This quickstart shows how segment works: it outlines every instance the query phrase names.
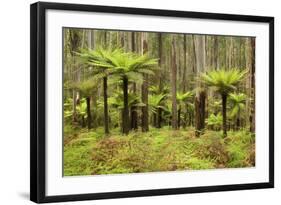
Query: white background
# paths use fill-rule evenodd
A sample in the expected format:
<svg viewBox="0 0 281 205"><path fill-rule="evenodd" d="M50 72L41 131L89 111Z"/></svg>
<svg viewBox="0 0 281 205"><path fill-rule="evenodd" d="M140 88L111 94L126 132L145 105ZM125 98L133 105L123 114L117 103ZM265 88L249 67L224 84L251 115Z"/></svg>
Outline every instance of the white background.
<svg viewBox="0 0 281 205"><path fill-rule="evenodd" d="M0 104L0 161L0 204L32 204L28 201L29 185L29 4L34 1L11 0L1 2L0 13L0 22L1 26L0 37L0 91L1 95ZM213 193L195 194L172 196L150 197L123 199L106 200L91 202L73 202L67 204L159 204L217 204L265 204L271 201L271 204L279 204L281 191L280 184L280 174L281 169L280 158L281 152L278 148L281 144L279 136L281 132L278 122L280 122L281 116L280 107L276 106L275 110L276 132L275 145L276 149L275 153L276 159L276 189L242 191ZM191 1L183 0L164 1L140 0L117 0L96 0L94 1L86 0L82 3L123 6L155 8L196 11L261 15L270 15L276 17L275 30L275 52L280 54L280 41L278 37L281 33L281 26L279 21L281 17L278 1L257 1L235 0L231 1L219 0L195 0ZM281 104L281 98L278 94L281 85L281 81L276 80L281 77L280 70L276 69L280 66L280 59L276 59L275 68L276 90L275 101L276 105ZM82 2L69 0L64 2Z"/></svg>

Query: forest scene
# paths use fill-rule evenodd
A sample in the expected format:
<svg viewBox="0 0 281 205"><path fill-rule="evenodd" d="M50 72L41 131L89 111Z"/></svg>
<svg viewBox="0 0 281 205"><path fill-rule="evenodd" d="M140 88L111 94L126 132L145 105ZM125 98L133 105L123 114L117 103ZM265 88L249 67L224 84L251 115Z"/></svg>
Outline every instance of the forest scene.
<svg viewBox="0 0 281 205"><path fill-rule="evenodd" d="M227 168L255 167L255 37L170 33L69 28L63 28L63 126L63 176L93 175L171 171L204 170Z"/></svg>

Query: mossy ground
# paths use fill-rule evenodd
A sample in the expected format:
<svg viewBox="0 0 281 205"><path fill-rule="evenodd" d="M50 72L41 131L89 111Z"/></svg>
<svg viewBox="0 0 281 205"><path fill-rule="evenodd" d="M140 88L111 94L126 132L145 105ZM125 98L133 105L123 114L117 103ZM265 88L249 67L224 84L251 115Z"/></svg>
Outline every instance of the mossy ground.
<svg viewBox="0 0 281 205"><path fill-rule="evenodd" d="M229 131L227 138L223 139L221 132L211 131L206 131L203 135L198 138L194 136L194 130L190 128L175 131L165 127L160 129L150 128L150 131L146 133L138 132L131 132L128 136L120 135L120 130L111 130L111 135L105 136L102 128L88 131L87 129L78 131L65 129L64 148L64 176L88 175L107 174L130 173L184 170L193 170L225 168L251 167L255 165L255 140L254 135L246 131Z"/></svg>

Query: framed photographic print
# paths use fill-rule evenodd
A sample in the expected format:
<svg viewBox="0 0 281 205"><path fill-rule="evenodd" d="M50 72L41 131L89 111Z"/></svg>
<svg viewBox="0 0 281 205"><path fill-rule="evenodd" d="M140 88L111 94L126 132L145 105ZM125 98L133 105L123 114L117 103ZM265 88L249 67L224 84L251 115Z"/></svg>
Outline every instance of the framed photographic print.
<svg viewBox="0 0 281 205"><path fill-rule="evenodd" d="M31 5L31 166L30 199L37 203L65 201L116 198L218 191L270 188L274 188L274 17L269 17L133 8L40 2Z"/></svg>

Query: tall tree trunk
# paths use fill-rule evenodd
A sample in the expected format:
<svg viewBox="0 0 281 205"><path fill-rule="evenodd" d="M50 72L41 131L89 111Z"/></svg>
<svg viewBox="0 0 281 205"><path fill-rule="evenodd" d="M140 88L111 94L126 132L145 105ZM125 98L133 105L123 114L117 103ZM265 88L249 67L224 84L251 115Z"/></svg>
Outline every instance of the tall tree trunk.
<svg viewBox="0 0 281 205"><path fill-rule="evenodd" d="M162 33L159 33L158 36L158 55L159 59L158 63L159 69L159 76L157 76L159 79L159 92L162 92L163 88L162 76L162 72L164 71L162 67L163 59L162 53L163 55L162 49L163 45L162 44L163 39L162 38ZM159 128L161 128L162 116L162 110L163 109L159 108L157 110L157 123L156 127Z"/></svg>
<svg viewBox="0 0 281 205"><path fill-rule="evenodd" d="M206 93L203 88L201 83L198 79L197 83L197 87L195 99L195 132L196 136L199 136L202 132L205 126L205 109ZM198 78L200 74L200 73L205 71L205 43L205 36L200 35L196 35L194 38L196 62L196 71Z"/></svg>
<svg viewBox="0 0 281 205"><path fill-rule="evenodd" d="M93 107L94 111L96 111L98 106L98 101L97 103L98 97L98 89L94 91L93 94L93 100L92 98ZM93 30L91 30L91 49L95 49L95 45L96 47L95 42L96 44L95 39L95 31ZM97 118L98 114L97 112L93 112L93 126L94 128L98 127L98 125Z"/></svg>
<svg viewBox="0 0 281 205"><path fill-rule="evenodd" d="M108 103L107 88L107 77L104 77L103 80L103 87L104 103L104 126L105 134L109 134L109 122L108 107Z"/></svg>
<svg viewBox="0 0 281 205"><path fill-rule="evenodd" d="M73 112L72 119L74 125L76 124L77 120L77 108L76 110L77 103L77 99L76 101L77 97L77 92L74 88L73 90L72 97L73 102L72 105Z"/></svg>
<svg viewBox="0 0 281 205"><path fill-rule="evenodd" d="M224 138L227 137L227 123L226 108L227 100L227 96L226 94L222 94L222 111L223 123L222 128L223 126L223 136Z"/></svg>
<svg viewBox="0 0 281 205"><path fill-rule="evenodd" d="M195 134L198 138L203 131L205 127L205 114L206 116L205 109L206 93L204 90L200 89L201 90L197 91L195 98Z"/></svg>
<svg viewBox="0 0 281 205"><path fill-rule="evenodd" d="M92 121L91 106L91 97L89 96L86 97L87 111L87 123L88 129L91 129L92 127ZM88 45L88 49L91 49L92 47L92 30L88 30L87 35L88 39L87 40Z"/></svg>
<svg viewBox="0 0 281 205"><path fill-rule="evenodd" d="M255 38L251 38L251 71L250 69L251 77L251 105L250 124L250 131L253 133L255 133Z"/></svg>
<svg viewBox="0 0 281 205"><path fill-rule="evenodd" d="M91 129L92 120L91 113L91 107L90 100L90 96L88 96L87 98L86 96L87 111L87 123L88 129Z"/></svg>
<svg viewBox="0 0 281 205"><path fill-rule="evenodd" d="M182 84L182 89L184 90L182 90L184 94L186 91L186 87L187 87L186 83L186 79L187 65L186 66L187 62L186 64L187 58L187 53L186 38L186 34L184 34L184 62L183 69Z"/></svg>
<svg viewBox="0 0 281 205"><path fill-rule="evenodd" d="M218 63L219 58L218 47L218 36L214 36L214 40L213 53L213 69L217 70L219 66Z"/></svg>
<svg viewBox="0 0 281 205"><path fill-rule="evenodd" d="M138 114L137 110L135 106L131 106L130 110L131 114L131 129L135 129L134 130L138 129ZM136 51L135 44L135 32L132 32L131 40L131 44L132 52L135 52ZM133 83L133 93L136 94L137 86L136 88L136 83Z"/></svg>
<svg viewBox="0 0 281 205"><path fill-rule="evenodd" d="M177 75L176 58L175 40L175 38L173 35L172 45L171 60L171 86L172 104L172 122L171 122L173 130L178 128L177 119L177 105L176 96L177 88L176 84L177 80Z"/></svg>
<svg viewBox="0 0 281 205"><path fill-rule="evenodd" d="M181 106L179 106L178 113L178 127L180 130L181 122Z"/></svg>
<svg viewBox="0 0 281 205"><path fill-rule="evenodd" d="M107 48L108 43L107 40L107 31L104 31L104 48Z"/></svg>
<svg viewBox="0 0 281 205"><path fill-rule="evenodd" d="M144 80L142 86L141 92L142 102L146 105L142 107L142 131L145 132L149 131L149 121L148 104L148 75L146 74L144 74ZM147 37L147 33L142 33L142 49L144 55L148 50Z"/></svg>
<svg viewBox="0 0 281 205"><path fill-rule="evenodd" d="M157 115L158 117L157 124L157 128L161 128L162 118L162 110L163 109L159 108L156 110L158 111Z"/></svg>
<svg viewBox="0 0 281 205"><path fill-rule="evenodd" d="M233 41L232 37L228 37L231 39L229 39L230 43L229 41L228 52L228 68L231 69L233 64L232 51L233 53Z"/></svg>
<svg viewBox="0 0 281 205"><path fill-rule="evenodd" d="M196 40L194 35L192 35L192 44L193 56L192 60L193 58L193 64L192 69L193 73L195 73L197 69L196 67L197 63L196 52L196 45L195 44Z"/></svg>
<svg viewBox="0 0 281 205"><path fill-rule="evenodd" d="M123 123L122 121L123 128L123 132L124 134L128 134L129 132L129 115L128 98L128 79L127 77L123 77L123 92L124 102L123 119Z"/></svg>
<svg viewBox="0 0 281 205"><path fill-rule="evenodd" d="M162 69L162 64L163 60L162 57L163 59L162 52L162 33L159 33L158 36L158 55L159 61L158 59L159 72L159 76L157 76L159 79L159 91L161 92L163 88L162 75L163 70Z"/></svg>
<svg viewBox="0 0 281 205"><path fill-rule="evenodd" d="M81 43L81 36L78 30L71 30L70 28L69 32L70 44L70 52L72 60L72 66L73 80L74 82L78 82L80 77L80 73L75 57L75 52L77 52ZM77 109L76 111L77 101L79 104L79 92L77 92L74 88L72 96L73 98L73 114L72 119L73 117L73 123L76 124L78 120L77 117Z"/></svg>

